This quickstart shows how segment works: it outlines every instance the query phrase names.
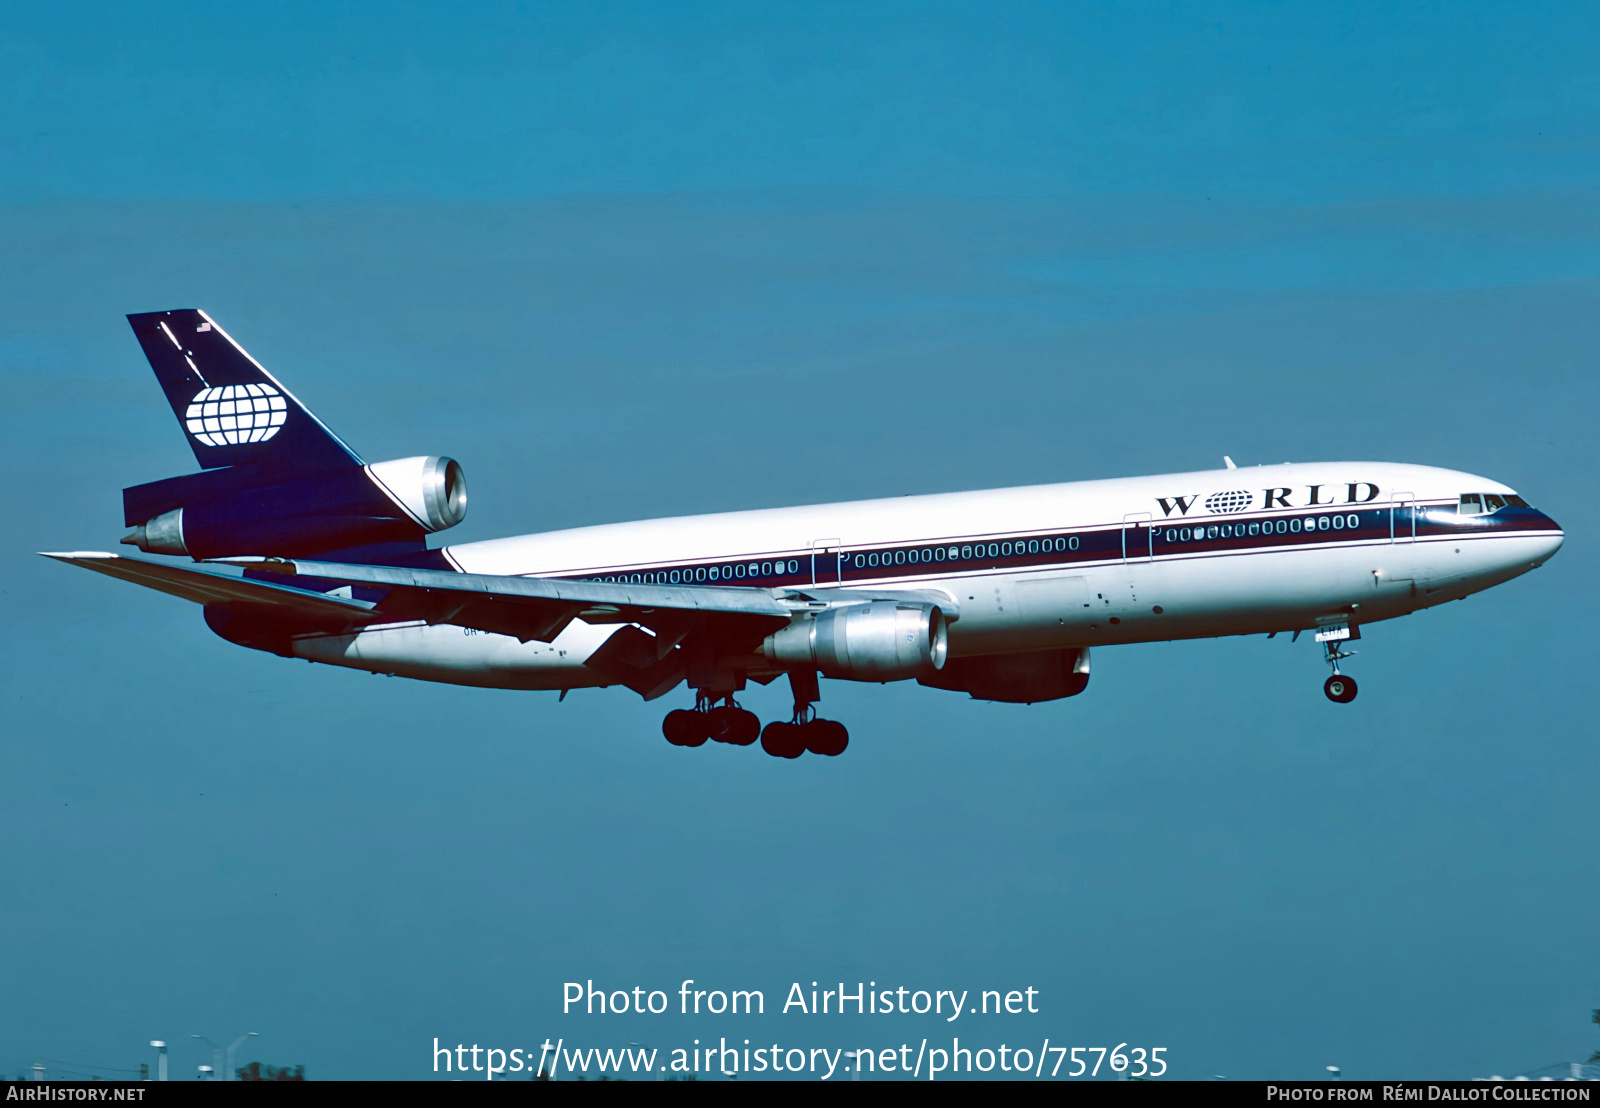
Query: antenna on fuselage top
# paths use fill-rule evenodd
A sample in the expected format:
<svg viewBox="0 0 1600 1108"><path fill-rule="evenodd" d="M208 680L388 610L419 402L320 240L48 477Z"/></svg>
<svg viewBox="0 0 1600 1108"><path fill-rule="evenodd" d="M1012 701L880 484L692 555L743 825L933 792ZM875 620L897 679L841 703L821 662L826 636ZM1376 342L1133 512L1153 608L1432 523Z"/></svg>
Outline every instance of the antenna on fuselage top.
<svg viewBox="0 0 1600 1108"><path fill-rule="evenodd" d="M1231 458L1231 457L1224 455L1224 461L1227 469L1232 470L1238 468Z"/></svg>

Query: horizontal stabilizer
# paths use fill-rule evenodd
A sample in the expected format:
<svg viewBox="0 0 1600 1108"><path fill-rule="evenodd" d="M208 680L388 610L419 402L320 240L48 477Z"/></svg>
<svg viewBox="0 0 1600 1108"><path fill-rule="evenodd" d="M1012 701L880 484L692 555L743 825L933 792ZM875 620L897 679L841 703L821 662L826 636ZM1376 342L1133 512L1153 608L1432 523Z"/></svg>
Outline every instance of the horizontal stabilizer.
<svg viewBox="0 0 1600 1108"><path fill-rule="evenodd" d="M182 566L110 553L84 551L80 552L43 552L43 556L137 584L200 604L250 604L271 608L286 616L304 618L308 624L360 626L391 618L374 612L371 603L337 597L272 582L240 577L216 570Z"/></svg>

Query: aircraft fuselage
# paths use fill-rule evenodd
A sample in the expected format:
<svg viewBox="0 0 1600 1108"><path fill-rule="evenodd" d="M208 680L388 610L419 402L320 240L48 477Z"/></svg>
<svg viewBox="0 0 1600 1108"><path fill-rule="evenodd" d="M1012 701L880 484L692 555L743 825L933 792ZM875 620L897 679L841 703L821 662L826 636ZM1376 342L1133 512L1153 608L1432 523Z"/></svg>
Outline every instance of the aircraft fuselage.
<svg viewBox="0 0 1600 1108"><path fill-rule="evenodd" d="M1277 465L684 517L597 526L451 546L439 552L451 567L469 573L643 583L733 585L777 590L912 589L948 597L950 658L1367 624L1464 597L1535 569L1561 547L1561 528L1498 481L1440 468L1394 463L1336 462ZM549 644L453 626L403 622L343 635L308 635L295 640L294 653L307 659L429 680L520 689L564 689L610 683L584 663L618 628L578 620ZM745 671L756 680L769 679L781 670L751 657Z"/></svg>

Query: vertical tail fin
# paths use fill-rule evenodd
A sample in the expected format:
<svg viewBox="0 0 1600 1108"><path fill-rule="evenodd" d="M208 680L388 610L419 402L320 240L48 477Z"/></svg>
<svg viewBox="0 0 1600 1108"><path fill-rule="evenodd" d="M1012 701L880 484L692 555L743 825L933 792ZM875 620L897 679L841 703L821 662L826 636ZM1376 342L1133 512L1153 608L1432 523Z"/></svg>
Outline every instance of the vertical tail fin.
<svg viewBox="0 0 1600 1108"><path fill-rule="evenodd" d="M183 309L128 315L128 319L203 470L252 462L263 470L312 471L362 464L361 458L324 425L203 311Z"/></svg>

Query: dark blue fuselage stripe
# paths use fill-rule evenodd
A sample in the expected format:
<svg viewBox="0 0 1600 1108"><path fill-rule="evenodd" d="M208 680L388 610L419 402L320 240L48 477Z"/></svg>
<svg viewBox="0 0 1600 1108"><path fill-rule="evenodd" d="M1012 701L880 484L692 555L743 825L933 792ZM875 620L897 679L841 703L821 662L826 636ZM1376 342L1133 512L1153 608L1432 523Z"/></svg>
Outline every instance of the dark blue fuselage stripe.
<svg viewBox="0 0 1600 1108"><path fill-rule="evenodd" d="M767 588L813 584L829 584L975 572L1038 569L1228 553L1264 552L1313 546L1358 545L1449 537L1472 538L1535 531L1559 531L1551 519L1535 509L1506 508L1491 515L1464 516L1436 507L1385 507L1360 510L1303 512L1292 515L1215 517L1205 520L1154 520L1014 537L989 536L980 541L965 539L792 553L779 558L765 556L630 567L624 571L564 573L567 578L637 583L742 585Z"/></svg>

